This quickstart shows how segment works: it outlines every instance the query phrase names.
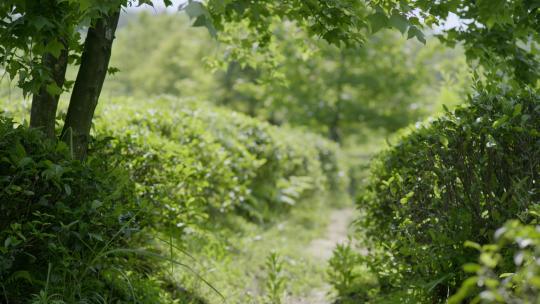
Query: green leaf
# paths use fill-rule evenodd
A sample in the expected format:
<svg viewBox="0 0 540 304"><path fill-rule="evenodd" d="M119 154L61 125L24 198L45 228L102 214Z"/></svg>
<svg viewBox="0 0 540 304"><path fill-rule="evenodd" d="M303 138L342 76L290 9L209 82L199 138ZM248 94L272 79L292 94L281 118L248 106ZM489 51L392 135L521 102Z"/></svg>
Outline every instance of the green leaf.
<svg viewBox="0 0 540 304"><path fill-rule="evenodd" d="M380 12L378 12L368 17L368 20L371 26L371 33L375 33L381 29L388 26L388 19L386 15Z"/></svg>
<svg viewBox="0 0 540 304"><path fill-rule="evenodd" d="M464 247L473 248L479 250L481 250L481 246L477 243L469 241L465 241L464 243Z"/></svg>
<svg viewBox="0 0 540 304"><path fill-rule="evenodd" d="M462 266L464 271L470 273L476 273L479 269L480 271L481 266L475 263L467 263Z"/></svg>
<svg viewBox="0 0 540 304"><path fill-rule="evenodd" d="M22 168L29 164L33 162L33 159L30 157L23 157L18 163L18 167Z"/></svg>
<svg viewBox="0 0 540 304"><path fill-rule="evenodd" d="M89 9L93 5L92 0L79 0L79 10L81 11L85 11Z"/></svg>
<svg viewBox="0 0 540 304"><path fill-rule="evenodd" d="M212 37L216 37L217 33L216 29L212 21L211 15L203 4L199 2L192 1L184 6L180 8L180 9L185 11L188 16L192 19L196 19L192 25L195 27L206 27Z"/></svg>
<svg viewBox="0 0 540 304"><path fill-rule="evenodd" d="M521 114L523 105L520 103L518 104L514 107L513 116L514 117L515 117Z"/></svg>
<svg viewBox="0 0 540 304"><path fill-rule="evenodd" d="M410 39L414 37L416 37L418 41L424 44L426 44L426 40L424 35L422 31L420 30L415 26L411 26L408 31L408 35L407 38Z"/></svg>
<svg viewBox="0 0 540 304"><path fill-rule="evenodd" d="M41 30L46 26L53 26L53 24L47 19L42 16L37 16L31 20L30 19L30 23L34 26L36 30L40 31Z"/></svg>
<svg viewBox="0 0 540 304"><path fill-rule="evenodd" d="M208 13L207 10L202 3L193 1L192 1L182 8L191 19L204 15Z"/></svg>
<svg viewBox="0 0 540 304"><path fill-rule="evenodd" d="M61 94L63 90L54 83L51 83L46 86L46 88L47 92L52 95L55 96L57 96Z"/></svg>
<svg viewBox="0 0 540 304"><path fill-rule="evenodd" d="M334 29L327 32L323 35L323 39L325 39L328 43L336 45L339 45L340 40L340 36L341 32L339 29Z"/></svg>
<svg viewBox="0 0 540 304"><path fill-rule="evenodd" d="M442 135L439 135L439 139L441 143L444 147L448 147L449 142L448 138Z"/></svg>
<svg viewBox="0 0 540 304"><path fill-rule="evenodd" d="M120 71L118 68L114 67L109 67L107 71L107 72L109 75L113 75Z"/></svg>
<svg viewBox="0 0 540 304"><path fill-rule="evenodd" d="M479 258L482 264L490 268L494 268L496 267L498 263L498 260L494 255L487 253L484 252L480 254L480 258Z"/></svg>
<svg viewBox="0 0 540 304"><path fill-rule="evenodd" d="M15 271L10 277L10 279L15 280L25 280L29 283L32 284L33 282L32 276L31 276L30 272L26 271Z"/></svg>
<svg viewBox="0 0 540 304"><path fill-rule="evenodd" d="M390 18L389 21L389 25L394 28L398 29L401 33L405 33L406 32L409 25L409 23L407 19L403 16L399 14L394 13Z"/></svg>
<svg viewBox="0 0 540 304"><path fill-rule="evenodd" d="M97 209L103 205L103 202L102 202L98 200L94 200L93 202L92 200L91 207L93 209Z"/></svg>
<svg viewBox="0 0 540 304"><path fill-rule="evenodd" d="M194 27L198 27L202 26L206 27L209 32L211 36L215 38L217 36L217 32L211 20L205 15L202 15L198 17L197 18L193 24Z"/></svg>
<svg viewBox="0 0 540 304"><path fill-rule="evenodd" d="M65 46L57 40L51 40L45 47L45 51L50 54L57 58L60 56L61 52L61 51L65 49Z"/></svg>
<svg viewBox="0 0 540 304"><path fill-rule="evenodd" d="M495 121L492 125L493 128L497 128L499 127L508 121L509 117L505 115Z"/></svg>
<svg viewBox="0 0 540 304"><path fill-rule="evenodd" d="M72 192L71 188L69 184L64 184L64 189L67 195L69 196L73 193Z"/></svg>

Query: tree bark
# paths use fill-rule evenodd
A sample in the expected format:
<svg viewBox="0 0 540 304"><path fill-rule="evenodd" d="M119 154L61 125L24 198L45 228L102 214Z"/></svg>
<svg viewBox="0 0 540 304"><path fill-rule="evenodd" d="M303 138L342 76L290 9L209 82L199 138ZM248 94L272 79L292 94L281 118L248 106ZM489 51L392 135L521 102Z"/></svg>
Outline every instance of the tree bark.
<svg viewBox="0 0 540 304"><path fill-rule="evenodd" d="M68 63L68 52L67 47L59 54L58 59L51 54L43 54L43 65L50 71L51 80L46 82L40 87L38 92L33 95L32 102L30 120L30 127L42 130L48 138L55 138L55 129L56 113L60 94L52 94L47 90L47 86L53 82L58 88L62 88L64 84L66 71Z"/></svg>
<svg viewBox="0 0 540 304"><path fill-rule="evenodd" d="M234 92L233 91L234 86L238 71L238 66L239 66L237 61L231 61L228 65L227 70L224 76L223 80L223 84L225 91L222 99L221 104L228 106L231 102L233 97Z"/></svg>
<svg viewBox="0 0 540 304"><path fill-rule="evenodd" d="M333 116L329 128L329 138L339 144L341 144L342 139L341 134L341 130L340 126L343 107L342 105L343 101L342 97L343 91L344 75L346 71L346 66L344 50L342 50L340 56L339 75L336 82L336 103L335 103Z"/></svg>
<svg viewBox="0 0 540 304"><path fill-rule="evenodd" d="M341 144L340 126L339 125L340 120L339 117L339 113L334 113L334 118L332 121L329 132L329 139L339 144L340 142Z"/></svg>
<svg viewBox="0 0 540 304"><path fill-rule="evenodd" d="M92 26L88 30L81 59L81 63L73 89L64 126L62 132L62 139L71 146L73 157L82 160L86 157L88 146L91 126L93 117L108 69L114 37L118 22L120 11L113 12L94 21Z"/></svg>

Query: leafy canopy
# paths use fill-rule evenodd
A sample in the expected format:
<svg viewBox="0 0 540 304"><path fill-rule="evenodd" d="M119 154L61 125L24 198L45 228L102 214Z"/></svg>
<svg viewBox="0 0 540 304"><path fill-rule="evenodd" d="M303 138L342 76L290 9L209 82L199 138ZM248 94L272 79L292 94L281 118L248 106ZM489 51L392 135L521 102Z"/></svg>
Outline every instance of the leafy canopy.
<svg viewBox="0 0 540 304"><path fill-rule="evenodd" d="M272 35L270 30L273 17L296 22L312 35L321 37L330 43L339 45L344 44L349 45L364 42L368 34L374 33L384 28L393 28L410 38L415 38L424 43L425 39L422 29L426 26L432 28L440 39L451 46L461 42L464 46L469 60L481 64L491 79L499 79L505 77L518 83L535 84L539 78L538 58L540 21L539 2L528 0L456 0L442 1L420 0L382 0L360 1L348 0L318 1L314 0L304 1L295 0L275 1L223 0L210 0L203 3L191 1L184 7L189 16L195 19L194 26L205 26L214 34L228 23L234 23L247 20L252 30L257 33L258 42L266 44ZM453 26L446 21L451 17L458 20L458 25Z"/></svg>
<svg viewBox="0 0 540 304"><path fill-rule="evenodd" d="M102 0L46 0L42 1L24 0L8 0L0 2L0 64L11 79L18 78L18 85L25 94L37 92L42 84L50 82L51 73L42 62L43 55L49 54L57 58L63 50L67 49L71 51L70 56L70 63L78 63L82 49L81 28L90 25L92 19L117 8L121 5L127 5L132 3L125 0L106 1ZM58 95L62 91L52 81L47 87L49 92ZM67 82L66 89L72 84Z"/></svg>
<svg viewBox="0 0 540 304"><path fill-rule="evenodd" d="M539 80L540 72L538 65L538 60L540 36L540 2L528 0L455 0L442 1L421 0L374 0L370 2L377 11L371 18L375 19L382 26L397 25L396 11L406 15L410 26L417 26L423 23L428 26L442 28L443 32L438 35L440 39L450 45L460 42L464 45L468 58L472 61L479 62L495 80L505 76L520 83L534 84ZM457 17L459 24L451 27L446 21L450 16ZM398 23L404 28L406 22L402 20Z"/></svg>

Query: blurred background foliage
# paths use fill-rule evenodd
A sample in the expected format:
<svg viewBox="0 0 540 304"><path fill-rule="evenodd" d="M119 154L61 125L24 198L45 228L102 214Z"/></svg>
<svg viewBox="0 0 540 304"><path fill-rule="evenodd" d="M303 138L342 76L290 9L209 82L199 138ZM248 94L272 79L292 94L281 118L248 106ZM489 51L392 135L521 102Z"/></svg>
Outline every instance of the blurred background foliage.
<svg viewBox="0 0 540 304"><path fill-rule="evenodd" d="M216 39L211 38L206 29L191 27L187 16L162 13L158 15L143 12L139 14L127 13L118 34L111 65L122 71L108 78L103 97L132 95L142 97L164 95L209 101L279 125L286 124L308 128L339 142L363 141L371 130L391 132L442 110L441 105L453 106L464 99L469 75L463 52L459 47L452 49L443 46L435 39L430 39L425 46L414 40L408 40L398 33L387 31L380 32L367 41L364 46L341 50L321 39L312 38L292 23L274 23L270 45L263 49L254 44L246 48L243 44L250 43L249 32L240 26L228 29Z"/></svg>
<svg viewBox="0 0 540 304"><path fill-rule="evenodd" d="M225 28L215 40L204 28L192 27L188 17L183 14L143 10L139 11L128 10L121 18L111 61L112 73L107 77L101 99L110 102L111 98L122 96L145 97L167 95L182 99L206 100L267 121L273 124L303 127L349 146L365 143L370 136L390 133L442 110L442 104L452 107L465 99L470 78L463 50L458 46L452 49L442 45L437 39L429 37L426 45L388 30L378 32L361 46L340 49L320 38L314 38L291 22L272 22L272 38L263 49L253 42L252 33L241 23ZM19 103L22 95L16 86L4 76L0 82L0 98ZM76 70L68 70L68 79L74 79Z"/></svg>

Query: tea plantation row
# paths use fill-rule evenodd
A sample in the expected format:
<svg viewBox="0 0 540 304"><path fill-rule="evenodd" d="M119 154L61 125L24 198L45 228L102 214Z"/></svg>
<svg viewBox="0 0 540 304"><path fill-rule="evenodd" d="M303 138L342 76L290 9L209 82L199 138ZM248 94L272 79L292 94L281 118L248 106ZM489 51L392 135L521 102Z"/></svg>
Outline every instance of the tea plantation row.
<svg viewBox="0 0 540 304"><path fill-rule="evenodd" d="M61 141L46 140L39 132L14 122L4 114L0 120L0 237L0 298L10 303L183 303L194 296L169 274L171 264L189 270L197 253L184 251L183 241L194 236L202 239L216 227L226 224L229 214L239 215L254 222L269 222L275 216L286 212L297 204L308 204L311 197L345 193L348 181L338 157L339 151L336 145L320 137L286 128L278 128L240 114L202 104L161 99L141 102L129 99L118 99L99 110L89 157L84 163L71 159L69 146ZM172 255L172 250L184 256Z"/></svg>
<svg viewBox="0 0 540 304"><path fill-rule="evenodd" d="M540 293L540 230L538 226L540 217L540 96L532 89L517 90L500 87L484 87L478 84L476 94L464 105L431 122L422 124L400 137L400 141L373 161L368 185L358 199L358 207L364 212L358 223L358 239L367 239L360 247L369 248L369 254L363 255L345 247L339 247L333 260L334 267L332 271L343 302L399 303L459 303L463 301L477 303L539 303ZM366 279L366 272L371 273L371 280Z"/></svg>

